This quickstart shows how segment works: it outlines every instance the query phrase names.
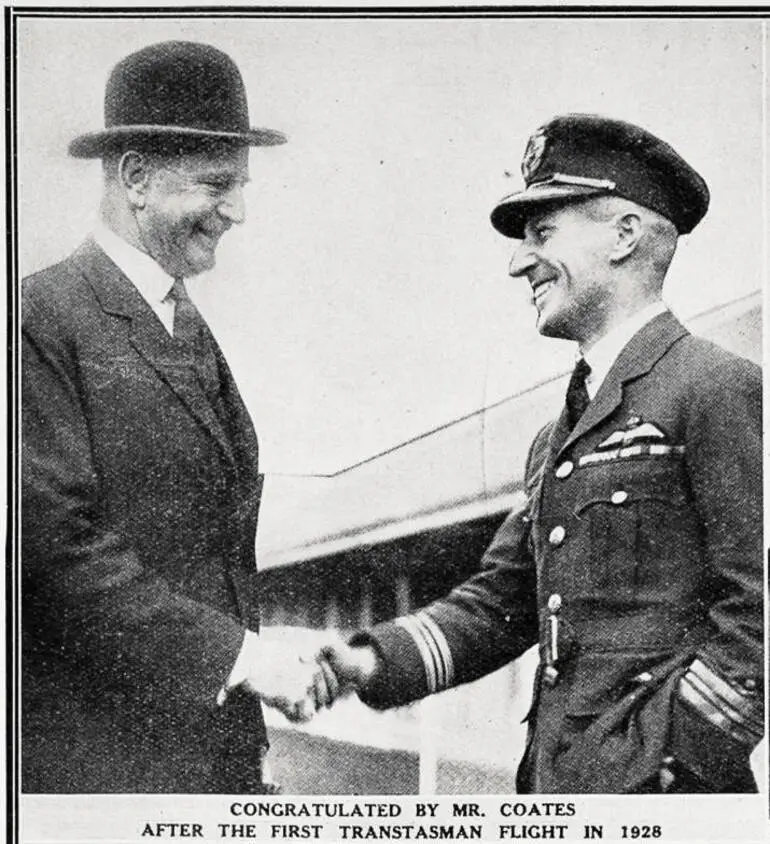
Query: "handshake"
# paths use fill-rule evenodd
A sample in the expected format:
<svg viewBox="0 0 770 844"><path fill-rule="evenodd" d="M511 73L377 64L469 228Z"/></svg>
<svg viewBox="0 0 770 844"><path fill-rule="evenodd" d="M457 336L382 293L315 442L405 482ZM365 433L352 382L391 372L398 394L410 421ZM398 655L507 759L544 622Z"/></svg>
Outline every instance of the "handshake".
<svg viewBox="0 0 770 844"><path fill-rule="evenodd" d="M355 691L362 691L377 671L378 658L374 649L368 646L352 647L339 638L334 638L312 653L305 654L282 642L267 641L253 633L247 632L243 647L226 687L241 685L261 698L264 703L279 710L288 720L299 723L309 721L320 709L329 707L337 700Z"/></svg>

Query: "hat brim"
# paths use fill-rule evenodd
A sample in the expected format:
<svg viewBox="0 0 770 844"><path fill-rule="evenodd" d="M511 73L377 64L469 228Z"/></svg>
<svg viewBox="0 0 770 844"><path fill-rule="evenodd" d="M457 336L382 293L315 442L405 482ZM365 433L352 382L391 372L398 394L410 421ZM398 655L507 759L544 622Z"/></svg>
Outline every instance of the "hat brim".
<svg viewBox="0 0 770 844"><path fill-rule="evenodd" d="M251 146L273 146L285 143L288 139L282 132L261 128L253 128L246 132L211 131L185 127L158 125L130 125L113 127L97 132L80 135L70 142L68 151L71 156L79 158L96 158L125 146L128 143L146 141L154 137L166 139L212 140L229 141Z"/></svg>
<svg viewBox="0 0 770 844"><path fill-rule="evenodd" d="M490 218L495 229L508 238L523 239L526 222L536 210L541 209L549 204L561 204L607 193L609 189L590 186L543 183L531 185L525 190L504 198L492 211Z"/></svg>

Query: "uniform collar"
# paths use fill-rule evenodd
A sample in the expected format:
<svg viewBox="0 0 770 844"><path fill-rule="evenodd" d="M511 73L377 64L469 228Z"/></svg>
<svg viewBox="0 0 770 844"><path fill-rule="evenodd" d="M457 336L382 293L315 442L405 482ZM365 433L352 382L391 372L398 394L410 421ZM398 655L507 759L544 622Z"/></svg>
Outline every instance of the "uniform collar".
<svg viewBox="0 0 770 844"><path fill-rule="evenodd" d="M582 355L591 368L591 372L586 381L586 385L590 398L593 399L617 358L632 338L647 324L657 316L667 311L667 306L661 300L647 306L622 323L611 330Z"/></svg>
<svg viewBox="0 0 770 844"><path fill-rule="evenodd" d="M130 244L100 221L94 230L94 240L121 271L134 285L147 303L154 307L165 300L175 280L165 272L153 258Z"/></svg>

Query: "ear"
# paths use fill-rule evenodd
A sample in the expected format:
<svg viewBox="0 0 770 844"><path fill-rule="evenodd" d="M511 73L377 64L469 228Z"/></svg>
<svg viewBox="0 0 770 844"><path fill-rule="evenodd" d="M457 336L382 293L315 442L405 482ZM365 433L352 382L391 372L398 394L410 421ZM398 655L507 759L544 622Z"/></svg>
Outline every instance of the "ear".
<svg viewBox="0 0 770 844"><path fill-rule="evenodd" d="M633 211L629 211L617 217L614 223L615 229L615 244L609 255L611 261L618 262L625 260L635 251L643 235L644 229L641 216Z"/></svg>
<svg viewBox="0 0 770 844"><path fill-rule="evenodd" d="M146 195L152 173L150 163L147 156L135 151L128 151L122 155L117 168L119 180L126 192L127 197L131 205L136 208L143 208L146 201Z"/></svg>

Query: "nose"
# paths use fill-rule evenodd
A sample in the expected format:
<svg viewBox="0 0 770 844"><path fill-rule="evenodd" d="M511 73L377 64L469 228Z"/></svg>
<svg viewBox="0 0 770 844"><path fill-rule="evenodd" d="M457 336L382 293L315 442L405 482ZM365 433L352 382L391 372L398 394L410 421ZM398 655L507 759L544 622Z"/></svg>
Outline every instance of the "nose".
<svg viewBox="0 0 770 844"><path fill-rule="evenodd" d="M232 223L239 224L245 220L245 203L243 195L243 189L241 185L234 185L227 193L219 203L218 208L220 215Z"/></svg>
<svg viewBox="0 0 770 844"><path fill-rule="evenodd" d="M533 248L532 244L524 240L517 249L512 257L509 267L509 275L512 277L520 277L526 275L533 267L537 261L537 257Z"/></svg>

